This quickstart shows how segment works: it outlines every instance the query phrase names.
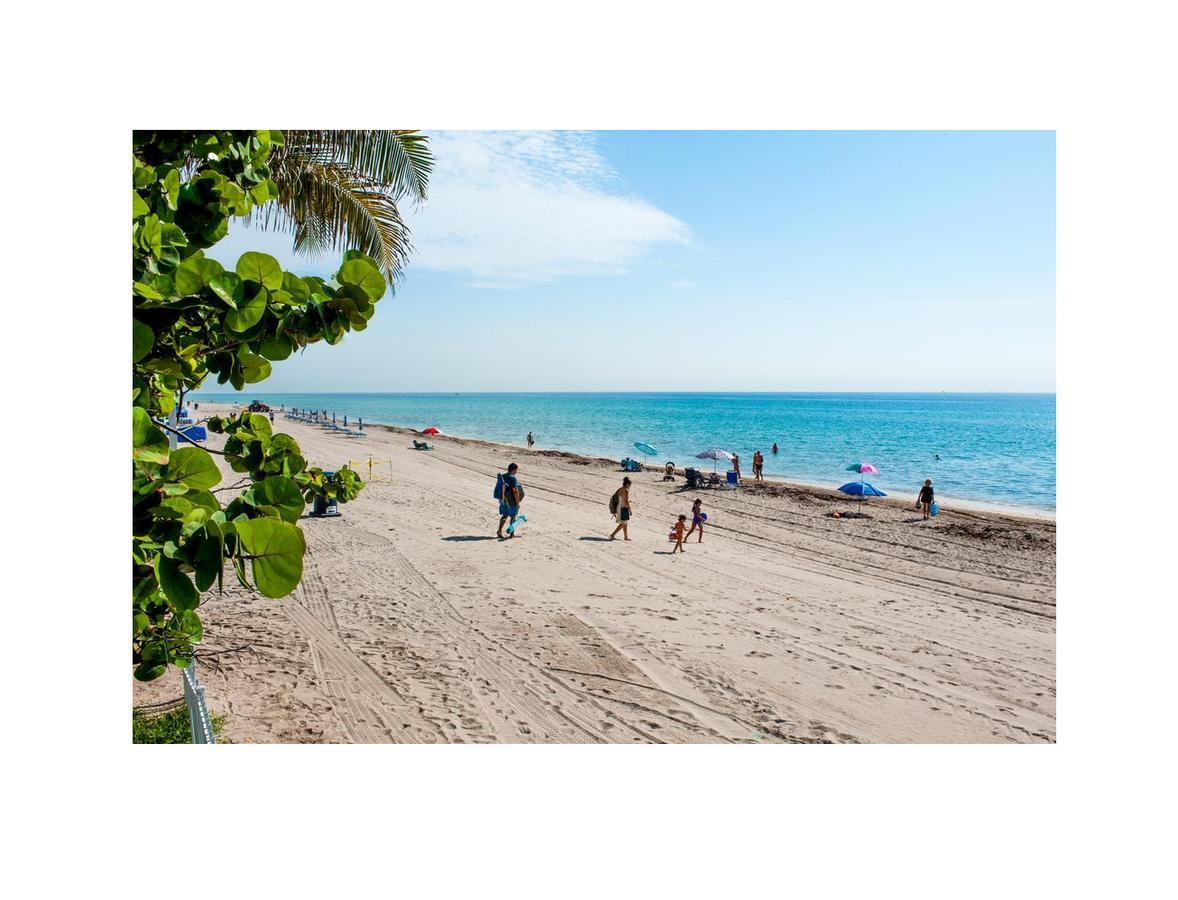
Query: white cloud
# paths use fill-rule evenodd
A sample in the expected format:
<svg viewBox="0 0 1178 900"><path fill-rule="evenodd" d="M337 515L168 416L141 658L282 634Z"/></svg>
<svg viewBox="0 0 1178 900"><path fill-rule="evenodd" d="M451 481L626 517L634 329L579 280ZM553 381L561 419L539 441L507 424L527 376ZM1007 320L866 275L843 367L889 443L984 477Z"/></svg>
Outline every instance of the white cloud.
<svg viewBox="0 0 1178 900"><path fill-rule="evenodd" d="M690 232L684 223L640 198L626 193L620 179L597 149L591 134L560 132L448 132L434 135L431 142L437 162L431 179L428 202L418 210L405 209L415 247L411 267L466 273L475 277L471 286L516 286L580 274L619 274L657 243L686 243Z"/></svg>

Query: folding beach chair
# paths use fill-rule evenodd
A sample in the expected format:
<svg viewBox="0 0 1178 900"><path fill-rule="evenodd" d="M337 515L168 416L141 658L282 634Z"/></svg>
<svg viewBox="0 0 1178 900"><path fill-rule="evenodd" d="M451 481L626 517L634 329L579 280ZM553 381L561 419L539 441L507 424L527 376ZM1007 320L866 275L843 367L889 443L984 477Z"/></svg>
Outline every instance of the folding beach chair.
<svg viewBox="0 0 1178 900"><path fill-rule="evenodd" d="M739 479L737 473L734 471L729 471L725 474L727 475L726 485L728 488L735 489L739 486Z"/></svg>

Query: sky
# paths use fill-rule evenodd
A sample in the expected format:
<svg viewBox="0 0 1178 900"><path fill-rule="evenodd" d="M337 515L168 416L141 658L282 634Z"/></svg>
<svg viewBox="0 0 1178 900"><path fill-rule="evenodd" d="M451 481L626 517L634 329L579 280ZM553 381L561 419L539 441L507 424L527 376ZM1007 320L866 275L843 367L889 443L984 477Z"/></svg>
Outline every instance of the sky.
<svg viewBox="0 0 1178 900"><path fill-rule="evenodd" d="M275 366L264 392L606 391L1055 391L1055 135L1051 132L439 132L428 131L436 163L425 205L403 207L415 249L401 283L381 300L370 326L333 347L320 343ZM238 227L209 253L229 266L247 249L268 251L292 272L330 277L340 260L295 256L288 236Z"/></svg>

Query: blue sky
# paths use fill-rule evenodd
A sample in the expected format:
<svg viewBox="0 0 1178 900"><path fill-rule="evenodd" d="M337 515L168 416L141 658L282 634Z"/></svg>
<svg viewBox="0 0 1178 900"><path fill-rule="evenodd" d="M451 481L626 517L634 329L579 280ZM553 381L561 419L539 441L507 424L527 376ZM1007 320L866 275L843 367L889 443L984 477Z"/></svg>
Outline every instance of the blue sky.
<svg viewBox="0 0 1178 900"><path fill-rule="evenodd" d="M417 250L395 295L383 298L371 326L334 347L317 345L275 367L264 391L703 390L793 391L844 390L1055 391L1055 136L1049 132L447 132L431 132L437 164L427 205L406 211ZM211 254L230 264L246 249L266 249L292 271L328 276L338 261L293 256L288 237L236 228Z"/></svg>

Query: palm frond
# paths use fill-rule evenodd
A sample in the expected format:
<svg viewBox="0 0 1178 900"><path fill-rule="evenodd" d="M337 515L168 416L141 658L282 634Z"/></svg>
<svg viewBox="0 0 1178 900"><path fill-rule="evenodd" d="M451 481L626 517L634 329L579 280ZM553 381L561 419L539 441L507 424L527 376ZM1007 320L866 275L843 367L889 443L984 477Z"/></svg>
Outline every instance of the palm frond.
<svg viewBox="0 0 1178 900"><path fill-rule="evenodd" d="M400 276L410 252L409 230L402 218L397 203L404 198L425 201L433 160L426 135L410 130L360 131L284 131L285 145L276 148L270 157L271 176L278 187L278 199L252 212L247 220L256 227L293 234L295 252L313 254L354 248L373 256L383 268L391 287Z"/></svg>
<svg viewBox="0 0 1178 900"><path fill-rule="evenodd" d="M408 195L418 202L426 200L429 180L434 161L428 145L429 137L416 130L300 130L284 132L285 145L275 151L281 157L342 165L384 185L388 191L399 199Z"/></svg>

